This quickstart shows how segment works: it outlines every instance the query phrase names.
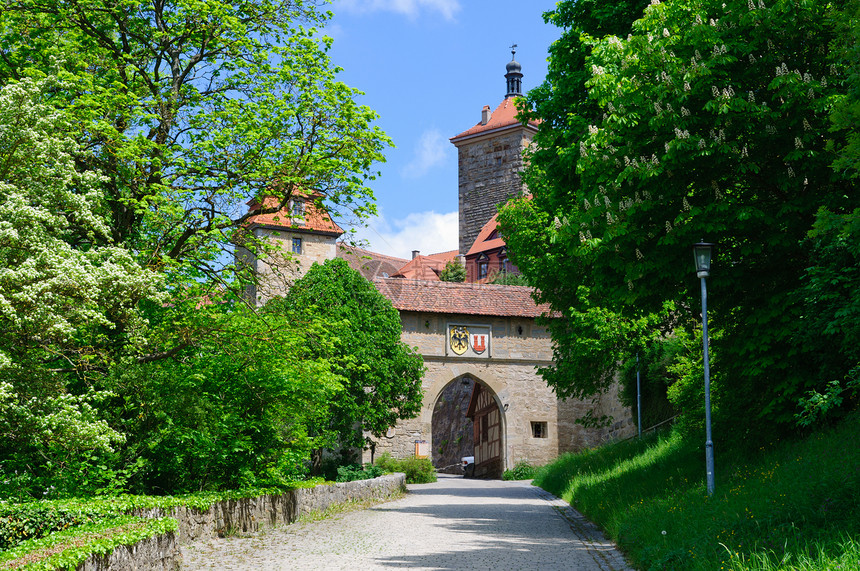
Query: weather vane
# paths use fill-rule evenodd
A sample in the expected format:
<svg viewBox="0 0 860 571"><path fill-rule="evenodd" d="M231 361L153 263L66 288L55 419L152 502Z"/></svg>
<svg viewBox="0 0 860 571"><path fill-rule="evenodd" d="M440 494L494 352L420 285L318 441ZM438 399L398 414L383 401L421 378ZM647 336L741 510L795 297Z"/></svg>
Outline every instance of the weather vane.
<svg viewBox="0 0 860 571"><path fill-rule="evenodd" d="M518 47L516 43L515 43L511 45L512 57L515 58L516 48Z"/></svg>

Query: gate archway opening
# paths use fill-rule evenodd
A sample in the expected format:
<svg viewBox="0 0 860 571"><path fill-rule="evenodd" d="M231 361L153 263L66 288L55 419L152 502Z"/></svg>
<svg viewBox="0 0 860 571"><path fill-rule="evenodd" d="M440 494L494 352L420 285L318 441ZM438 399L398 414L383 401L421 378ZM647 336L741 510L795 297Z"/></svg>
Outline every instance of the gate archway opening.
<svg viewBox="0 0 860 571"><path fill-rule="evenodd" d="M432 461L437 470L444 473L463 474L461 458L470 456L475 458L475 477L500 478L505 465L505 427L504 410L500 407L498 397L487 384L469 374L465 374L453 379L440 391L435 400L431 421L431 435Z"/></svg>

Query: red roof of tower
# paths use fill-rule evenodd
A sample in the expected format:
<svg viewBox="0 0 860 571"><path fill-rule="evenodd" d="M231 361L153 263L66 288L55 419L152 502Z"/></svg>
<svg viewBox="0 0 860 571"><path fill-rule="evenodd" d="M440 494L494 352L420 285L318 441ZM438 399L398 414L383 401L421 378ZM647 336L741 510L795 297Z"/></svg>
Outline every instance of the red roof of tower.
<svg viewBox="0 0 860 571"><path fill-rule="evenodd" d="M294 192L294 200L302 200L304 204L304 214L300 221L291 216L291 201L279 211L266 214L259 214L249 217L246 223L249 226L261 226L269 228L286 229L296 231L319 232L340 236L345 231L338 226L325 211L318 208L311 197L306 194ZM263 207L270 208L278 207L279 202L278 196L266 196L263 201ZM249 208L252 212L260 209L259 201L255 198L247 202Z"/></svg>
<svg viewBox="0 0 860 571"><path fill-rule="evenodd" d="M463 138L502 128L522 124L515 118L518 112L511 96L503 100L497 108L493 111L487 124L481 124L480 122L471 128L449 139L453 142ZM540 122L531 119L528 123L529 126L536 129Z"/></svg>

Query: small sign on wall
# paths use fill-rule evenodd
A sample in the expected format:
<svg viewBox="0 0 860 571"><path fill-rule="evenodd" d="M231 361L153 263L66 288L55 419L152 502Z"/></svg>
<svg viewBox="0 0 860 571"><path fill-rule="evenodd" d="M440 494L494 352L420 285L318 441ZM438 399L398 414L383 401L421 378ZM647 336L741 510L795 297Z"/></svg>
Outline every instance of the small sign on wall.
<svg viewBox="0 0 860 571"><path fill-rule="evenodd" d="M424 440L414 440L415 449L414 453L416 458L425 458L429 457L430 452L429 443Z"/></svg>
<svg viewBox="0 0 860 571"><path fill-rule="evenodd" d="M446 355L469 357L489 358L491 354L491 326L485 325L451 324L450 322L447 327L446 346Z"/></svg>

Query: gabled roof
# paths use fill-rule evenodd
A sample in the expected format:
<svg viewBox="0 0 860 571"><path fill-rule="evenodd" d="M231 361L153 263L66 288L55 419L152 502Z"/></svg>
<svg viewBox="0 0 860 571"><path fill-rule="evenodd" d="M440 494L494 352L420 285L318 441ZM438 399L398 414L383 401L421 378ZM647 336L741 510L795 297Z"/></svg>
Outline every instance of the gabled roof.
<svg viewBox="0 0 860 571"><path fill-rule="evenodd" d="M294 192L294 200L302 200L304 204L304 216L300 219L291 217L291 207L292 199L281 211L265 214L252 215L247 221L248 227L259 227L297 231L323 233L336 236L342 235L345 231L339 227L324 210L318 209L312 197L305 193ZM257 199L253 199L247 202L251 212L258 211L262 208L275 208L279 203L279 198L272 196L265 196L262 207Z"/></svg>
<svg viewBox="0 0 860 571"><path fill-rule="evenodd" d="M459 252L457 249L449 251L431 254L426 255L426 257L436 260L442 261L446 263L456 258Z"/></svg>
<svg viewBox="0 0 860 571"><path fill-rule="evenodd" d="M387 277L396 274L409 260L377 253L343 243L339 243L337 249L337 257L345 260L349 266L363 275L366 279L371 280L378 277Z"/></svg>
<svg viewBox="0 0 860 571"><path fill-rule="evenodd" d="M439 280L438 275L444 267L445 262L427 256L417 255L404 265L395 273L390 275L393 277L416 280L415 279L434 281Z"/></svg>
<svg viewBox="0 0 860 571"><path fill-rule="evenodd" d="M394 278L384 279L376 278L374 283L379 291L399 310L431 313L535 318L550 310L548 304L537 305L532 297L533 288L524 286L488 285L465 283L407 280Z"/></svg>
<svg viewBox="0 0 860 571"><path fill-rule="evenodd" d="M498 129L520 126L522 125L516 118L517 112L513 98L509 97L504 99L498 107L493 111L487 124L483 125L480 122L471 128L451 138L450 141L455 144L462 139ZM528 126L536 130L539 122L530 119Z"/></svg>
<svg viewBox="0 0 860 571"><path fill-rule="evenodd" d="M495 214L484 226L479 233L474 243L465 256L476 255L480 253L503 247L505 246L505 241L498 233L497 229L498 225L497 218Z"/></svg>

